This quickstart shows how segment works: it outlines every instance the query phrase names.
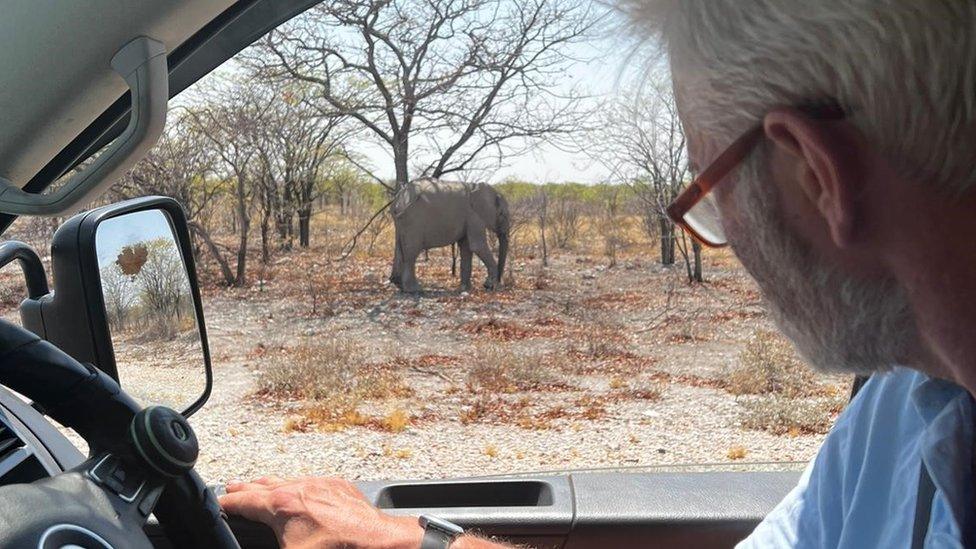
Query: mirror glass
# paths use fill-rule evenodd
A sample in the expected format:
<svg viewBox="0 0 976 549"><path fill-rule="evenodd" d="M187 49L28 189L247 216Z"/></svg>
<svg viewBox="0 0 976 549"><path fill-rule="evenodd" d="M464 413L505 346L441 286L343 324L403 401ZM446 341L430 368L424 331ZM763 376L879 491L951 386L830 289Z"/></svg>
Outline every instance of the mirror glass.
<svg viewBox="0 0 976 549"><path fill-rule="evenodd" d="M185 410L202 395L206 387L206 366L188 273L168 213L155 209L124 214L101 222L96 229L95 242L103 295L120 384L127 392L143 405L164 405L179 411Z"/></svg>

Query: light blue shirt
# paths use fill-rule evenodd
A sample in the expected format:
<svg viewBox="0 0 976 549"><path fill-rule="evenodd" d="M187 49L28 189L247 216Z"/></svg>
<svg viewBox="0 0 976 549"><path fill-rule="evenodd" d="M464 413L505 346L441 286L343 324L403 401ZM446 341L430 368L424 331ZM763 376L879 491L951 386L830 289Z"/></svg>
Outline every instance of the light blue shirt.
<svg viewBox="0 0 976 549"><path fill-rule="evenodd" d="M873 376L839 418L816 456L807 467L799 483L738 548L911 548L919 479L920 459L924 459L936 489L924 547L950 548L963 547L974 540L974 496L972 456L974 406L970 394L957 385L904 368L896 368L889 373Z"/></svg>

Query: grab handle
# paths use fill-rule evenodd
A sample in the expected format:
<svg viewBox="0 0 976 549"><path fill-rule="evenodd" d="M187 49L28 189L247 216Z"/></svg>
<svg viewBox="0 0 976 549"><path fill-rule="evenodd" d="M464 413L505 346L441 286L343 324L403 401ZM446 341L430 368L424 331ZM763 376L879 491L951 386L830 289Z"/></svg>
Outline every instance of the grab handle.
<svg viewBox="0 0 976 549"><path fill-rule="evenodd" d="M105 191L148 152L158 139L164 128L167 110L169 78L165 46L158 41L145 37L138 37L121 48L112 59L111 66L129 85L132 110L127 128L92 164L73 176L56 191L45 194L26 193L9 180L0 178L0 214L56 216L73 213Z"/></svg>

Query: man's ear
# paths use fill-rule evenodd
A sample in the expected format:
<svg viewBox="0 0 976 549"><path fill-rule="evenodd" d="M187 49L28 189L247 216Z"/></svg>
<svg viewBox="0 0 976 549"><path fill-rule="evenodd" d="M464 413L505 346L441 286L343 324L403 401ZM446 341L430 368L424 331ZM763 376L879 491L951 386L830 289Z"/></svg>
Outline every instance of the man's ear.
<svg viewBox="0 0 976 549"><path fill-rule="evenodd" d="M855 162L851 155L851 136L837 121L816 119L796 109L784 108L770 111L764 119L764 129L767 137L780 151L793 158L796 166L797 184L815 209L823 218L834 244L840 248L850 247L854 239L856 214L856 197L860 180Z"/></svg>

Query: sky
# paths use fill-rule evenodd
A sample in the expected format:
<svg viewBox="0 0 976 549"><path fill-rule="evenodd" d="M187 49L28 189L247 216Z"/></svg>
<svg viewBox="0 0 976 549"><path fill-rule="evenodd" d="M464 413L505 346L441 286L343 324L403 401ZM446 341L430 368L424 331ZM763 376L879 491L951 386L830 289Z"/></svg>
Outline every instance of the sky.
<svg viewBox="0 0 976 549"><path fill-rule="evenodd" d="M96 252L100 269L116 260L123 247L136 243L144 242L160 238L174 239L173 232L166 214L160 210L146 210L120 216L103 221L97 226L96 241Z"/></svg>
<svg viewBox="0 0 976 549"><path fill-rule="evenodd" d="M567 67L567 77L558 89L564 93L574 87L585 92L598 109L630 85L646 64L641 56L634 54L633 41L618 30L620 26L610 18L602 35L587 42L574 45L570 51L571 56L580 60ZM500 167L467 175L480 181L499 182L508 179L516 179L538 183L563 182L600 183L606 180L609 171L598 161L583 151L543 143L523 154L508 156ZM386 147L374 142L365 131L363 140L353 145L354 150L365 156L366 162L377 176L391 181L394 176L392 156ZM171 103L175 105L196 101L200 97L192 92ZM226 66L216 72L226 74L235 70Z"/></svg>
<svg viewBox="0 0 976 549"><path fill-rule="evenodd" d="M499 182L511 178L538 183L561 182L600 183L606 179L608 171L600 162L584 152L563 149L554 145L543 144L526 153L508 158L504 166L491 172L478 175L492 182ZM632 62L630 43L621 38L607 37L576 48L573 56L590 59L586 62L575 63L569 68L567 79L563 87L567 90L575 85L585 90L598 107L609 102L629 84L634 74L627 64ZM394 176L392 158L386 150L376 145L368 145L361 148L378 175L389 180Z"/></svg>

